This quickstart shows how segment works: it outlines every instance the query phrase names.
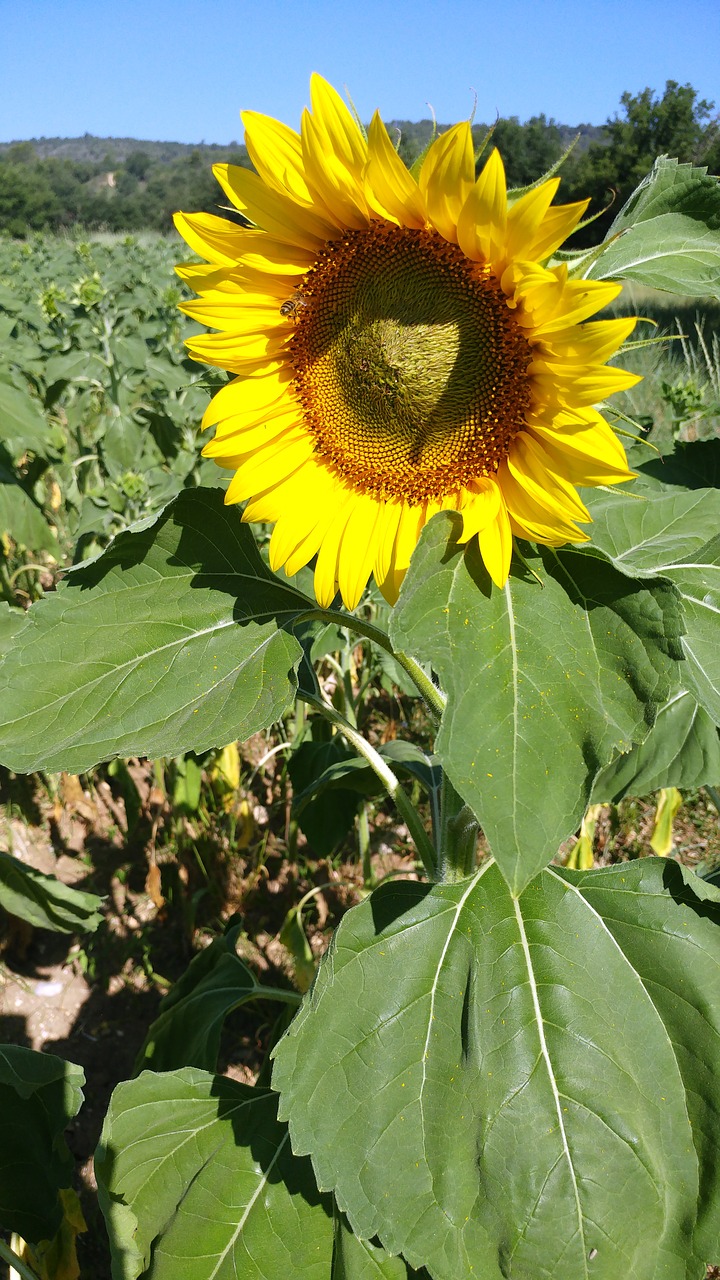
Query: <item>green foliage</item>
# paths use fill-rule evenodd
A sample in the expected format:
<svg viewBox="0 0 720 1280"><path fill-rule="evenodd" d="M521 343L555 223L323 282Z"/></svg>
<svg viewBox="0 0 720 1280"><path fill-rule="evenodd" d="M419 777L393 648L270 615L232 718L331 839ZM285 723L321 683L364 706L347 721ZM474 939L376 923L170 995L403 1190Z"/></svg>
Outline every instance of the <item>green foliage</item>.
<svg viewBox="0 0 720 1280"><path fill-rule="evenodd" d="M659 711L655 724L643 743L635 745L625 754L599 772L594 781L591 802L618 801L626 795L647 795L669 785L691 790L720 782L720 729L689 691L680 691Z"/></svg>
<svg viewBox="0 0 720 1280"><path fill-rule="evenodd" d="M79 224L89 228L115 231L151 229L167 233L172 229L172 213L179 208L216 212L220 196L210 168L213 160L248 164L246 148L202 147L143 143L139 146L131 140L112 140L116 154L108 155L106 145L100 150L91 144L108 140L85 139L75 142L58 143L55 154L47 154L47 145L27 142L0 149L0 230L18 238L40 228L56 231Z"/></svg>
<svg viewBox="0 0 720 1280"><path fill-rule="evenodd" d="M357 817L365 884L372 884L366 803L381 794L396 807L430 882L391 879L345 916L316 975L300 912L315 890L290 905L280 937L294 956L297 987L310 987L277 1050L272 1090L216 1076L222 1028L232 1011L252 1000L297 1004L297 993L260 984L238 953L239 925L201 951L166 998L139 1054L141 1075L115 1090L96 1164L116 1280L303 1277L319 1280L393 1280L520 1276L540 1280L699 1280L706 1260L720 1257L717 1046L720 1033L720 891L663 857L582 872L550 865L593 801L719 783L720 441L684 444L670 457L640 463L632 486L588 496L594 520L588 545L555 549L519 544L506 589L492 587L476 547L457 545L457 515L440 513L425 530L394 610L368 597L354 615L327 609L271 571L253 535L196 462L195 426L215 375L201 382L181 353L170 245L0 245L0 425L4 434L0 462L0 760L15 770L83 770L109 757L132 826L141 798L123 756L152 756L181 828L204 816L202 754L281 722L282 783L293 782L293 814L320 853L330 854ZM610 238L589 255L570 255L571 271L717 295L719 189L681 148L705 145L705 104L671 82L660 105L649 95L623 102L635 134L617 126L616 144L628 174L648 138L678 140L680 162L661 160L621 210ZM71 1164L60 1133L79 1105L80 1070L24 1049L0 1050L0 1225L35 1241L56 1231ZM64 931L97 923L98 899L68 890L0 853L0 902L25 920ZM126 148L115 188L94 194L109 206L168 196L153 149ZM497 128L520 182L564 140L560 128L542 119ZM37 160L24 148L6 153L0 169L60 182L63 160ZM368 705L392 695L393 721L412 741L389 741ZM220 804L229 816L240 780L238 759ZM182 159L188 173L203 170L199 154ZM477 822L490 848L478 863ZM53 592L55 566L74 564Z"/></svg>
<svg viewBox="0 0 720 1280"><path fill-rule="evenodd" d="M720 958L719 905L698 899L677 868L657 859L636 864L588 873L546 871L516 900L491 862L459 885L387 884L343 919L311 994L277 1050L274 1080L297 1153L311 1153L319 1187L334 1192L358 1236L380 1241L441 1280L474 1274L501 1280L510 1255L518 1275L567 1280L591 1273L601 1280L699 1277L704 1257L716 1256L720 1178L713 1132L715 1043L720 1024L716 974Z"/></svg>
<svg viewBox="0 0 720 1280"><path fill-rule="evenodd" d="M720 225L720 181L691 165L661 157L620 212L608 231L608 239L612 241L587 273L589 278L602 279L626 278L649 287L663 289L693 297L710 297L720 301L720 264L718 260L717 244Z"/></svg>
<svg viewBox="0 0 720 1280"><path fill-rule="evenodd" d="M645 736L655 714L670 692L683 622L674 591L658 577L638 584L579 548L526 550L527 569L518 563L503 592L493 589L478 550L471 546L464 554L454 541L456 519L449 515L437 518L424 530L390 627L395 646L433 664L449 697L434 749L453 784L476 813L509 884L518 893L551 858L560 843L578 826L589 799L594 775L611 757Z"/></svg>
<svg viewBox="0 0 720 1280"><path fill-rule="evenodd" d="M711 171L717 173L717 121L710 118L714 104L701 99L691 85L668 80L660 97L649 87L636 94L625 92L621 98L623 113L607 121L603 141L590 146L569 170L568 179L573 198L593 197L593 212L601 211L612 200L615 209L623 206L654 164L658 156L672 157L684 164L708 164ZM578 243L594 243L606 233L614 213L608 210L585 232L578 237Z"/></svg>
<svg viewBox="0 0 720 1280"><path fill-rule="evenodd" d="M297 999L292 992L281 992L260 985L251 971L238 956L236 946L239 930L236 926L195 957L184 974L164 1000L160 1015L152 1025L138 1055L135 1066L136 1073L147 1067L155 1071L171 1070L183 1066L191 1066L212 1072L216 1070L222 1026L228 1014L248 1001L256 998L279 999L291 1004Z"/></svg>
<svg viewBox="0 0 720 1280"><path fill-rule="evenodd" d="M113 1280L137 1280L151 1264L153 1280L206 1280L210 1273L218 1280L273 1280L281 1276L328 1280L332 1260L333 1227L331 1202L317 1193L309 1160L293 1156L285 1127L276 1120L277 1098L269 1089L254 1089L195 1069L164 1074L147 1072L115 1090L95 1163L101 1199L107 1219L113 1260Z"/></svg>
<svg viewBox="0 0 720 1280"><path fill-rule="evenodd" d="M84 1075L80 1067L49 1054L37 1052L18 1046L0 1044L0 1228L16 1232L32 1244L51 1239L59 1228L64 1213L59 1191L72 1185L73 1162L62 1132L81 1107Z"/></svg>
<svg viewBox="0 0 720 1280"><path fill-rule="evenodd" d="M76 773L114 755L172 756L205 749L241 736L246 737L278 719L291 704L296 686L294 672L303 650L284 626L313 605L294 587L282 584L262 563L251 530L240 523L236 509L222 507L216 490L189 490L179 496L156 523L119 535L102 558L78 568L35 610L0 668L5 723L0 731L2 759L15 770L66 769Z"/></svg>
<svg viewBox="0 0 720 1280"><path fill-rule="evenodd" d="M0 908L35 926L63 933L74 933L94 930L99 925L101 900L96 895L83 892L63 884L53 876L42 873L0 850Z"/></svg>
<svg viewBox="0 0 720 1280"><path fill-rule="evenodd" d="M228 148L118 139L99 139L87 135L79 140L43 139L0 147L0 228L17 237L42 228L55 230L75 225L112 230L171 229L175 209L216 211L223 199L211 174L211 162L224 161L249 166L246 148L233 143ZM501 151L511 188L526 186L548 170L576 138L578 142L564 170L568 198L593 197L593 213L605 206L612 191L616 193L615 207L624 202L660 154L677 157L680 161L707 164L713 173L720 169L720 148L712 104L702 100L692 86L669 80L660 96L649 88L621 95L621 112L601 126L561 124L541 114L521 123L516 116L491 122L492 141ZM389 121L390 134L398 139L399 153L409 167L422 154L435 132L448 128L428 120L417 122ZM597 225L605 231L612 217L605 214L589 235L580 233L588 244L597 239ZM472 128L477 146L488 133L488 125L479 123Z"/></svg>

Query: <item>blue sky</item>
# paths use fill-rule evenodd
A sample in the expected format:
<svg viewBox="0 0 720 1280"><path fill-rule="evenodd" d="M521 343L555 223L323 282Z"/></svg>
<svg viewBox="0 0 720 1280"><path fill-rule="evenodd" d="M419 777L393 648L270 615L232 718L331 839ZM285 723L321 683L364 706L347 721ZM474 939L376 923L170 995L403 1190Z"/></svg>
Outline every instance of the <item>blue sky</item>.
<svg viewBox="0 0 720 1280"><path fill-rule="evenodd" d="M308 97L309 73L317 69L340 88L347 84L364 120L379 106L384 118L426 118L430 102L440 123L466 118L478 93L477 120L514 115L523 120L542 111L564 123L601 123L618 109L621 92L650 86L661 91L667 78L689 83L720 106L720 2L713 0L631 0L443 0L237 0L121 0L111 5L92 0L0 0L3 81L0 99L0 140L83 134L223 143L242 138L239 108L253 108L296 125Z"/></svg>

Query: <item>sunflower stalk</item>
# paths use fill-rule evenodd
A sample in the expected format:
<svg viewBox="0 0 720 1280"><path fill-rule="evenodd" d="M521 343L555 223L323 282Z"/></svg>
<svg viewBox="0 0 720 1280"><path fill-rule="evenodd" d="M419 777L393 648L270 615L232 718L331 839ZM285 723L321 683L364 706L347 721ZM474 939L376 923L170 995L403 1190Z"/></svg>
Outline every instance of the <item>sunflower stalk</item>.
<svg viewBox="0 0 720 1280"><path fill-rule="evenodd" d="M476 816L455 789L444 773L441 795L440 849L439 879L441 883L454 883L471 875L475 865L477 840L479 827Z"/></svg>
<svg viewBox="0 0 720 1280"><path fill-rule="evenodd" d="M437 877L437 853L410 798L404 790L397 776L384 759L357 729L327 701L304 690L300 695L306 703L324 716L368 763L382 783L387 793L394 802L407 826L429 878L434 882Z"/></svg>

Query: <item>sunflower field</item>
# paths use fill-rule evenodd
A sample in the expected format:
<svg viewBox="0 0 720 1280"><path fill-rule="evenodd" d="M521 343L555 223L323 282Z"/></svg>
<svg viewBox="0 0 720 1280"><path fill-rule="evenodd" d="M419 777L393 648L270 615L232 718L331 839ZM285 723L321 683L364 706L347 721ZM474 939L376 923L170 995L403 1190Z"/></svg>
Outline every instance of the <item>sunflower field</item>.
<svg viewBox="0 0 720 1280"><path fill-rule="evenodd" d="M700 1280L720 1259L720 663L720 374L713 308L720 304L720 183L702 169L661 156L596 246L573 251L572 231L593 226L586 201L564 204L555 171L512 191L490 136L477 154L467 121L438 136L409 170L377 114L366 131L327 82L315 76L300 133L252 111L243 118L253 171L221 163L215 173L235 216L179 211L179 240L133 236L0 241L0 958L9 1032L0 1036L0 1259L22 1280L280 1280L466 1280ZM29 991L41 997L83 988L74 1027L31 1035Z"/></svg>

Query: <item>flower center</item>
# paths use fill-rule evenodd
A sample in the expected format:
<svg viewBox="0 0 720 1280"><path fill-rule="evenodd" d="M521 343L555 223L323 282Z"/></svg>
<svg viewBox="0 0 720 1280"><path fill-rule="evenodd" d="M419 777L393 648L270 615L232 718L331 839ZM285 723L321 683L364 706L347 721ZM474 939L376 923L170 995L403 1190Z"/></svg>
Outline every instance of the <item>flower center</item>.
<svg viewBox="0 0 720 1280"><path fill-rule="evenodd" d="M477 477L494 474L526 420L531 404L531 383L527 368L533 352L489 267L468 260L459 248L434 233L375 222L367 231L352 231L326 245L283 314L292 314L297 326L289 343L296 386L307 426L315 438L316 453L358 489L384 499L399 498L412 504L445 496Z"/></svg>

